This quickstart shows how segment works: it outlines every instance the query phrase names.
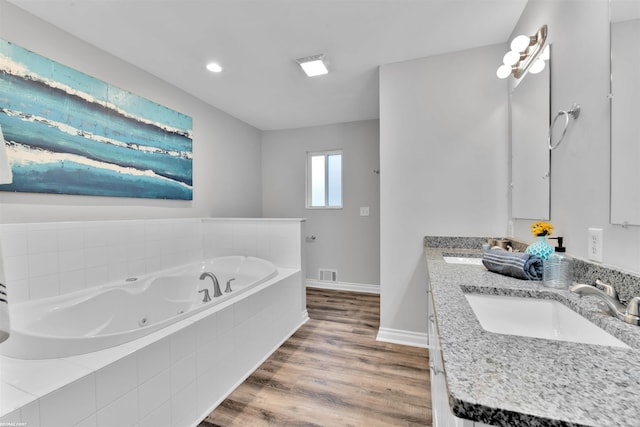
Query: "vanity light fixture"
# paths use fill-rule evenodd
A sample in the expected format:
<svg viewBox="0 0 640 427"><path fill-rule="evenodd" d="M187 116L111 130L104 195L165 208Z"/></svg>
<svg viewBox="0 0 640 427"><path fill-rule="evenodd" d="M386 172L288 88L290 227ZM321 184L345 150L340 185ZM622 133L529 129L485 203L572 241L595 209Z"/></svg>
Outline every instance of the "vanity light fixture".
<svg viewBox="0 0 640 427"><path fill-rule="evenodd" d="M328 74L328 70L326 65L325 58L324 54L317 55L296 59L296 61L300 66L308 77L311 77Z"/></svg>
<svg viewBox="0 0 640 427"><path fill-rule="evenodd" d="M503 64L498 69L496 73L499 78L503 79L512 75L516 78L520 78L528 71L535 73L542 71L544 68L544 61L541 54L546 48L545 44L547 37L547 25L542 25L533 36L520 35L513 39L510 45L511 50L503 57Z"/></svg>

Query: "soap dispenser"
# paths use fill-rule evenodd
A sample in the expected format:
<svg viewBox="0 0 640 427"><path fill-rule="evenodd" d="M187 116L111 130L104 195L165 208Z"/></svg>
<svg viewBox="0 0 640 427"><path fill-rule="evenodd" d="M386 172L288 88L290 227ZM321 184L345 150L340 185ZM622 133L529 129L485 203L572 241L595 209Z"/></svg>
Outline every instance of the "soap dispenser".
<svg viewBox="0 0 640 427"><path fill-rule="evenodd" d="M548 259L543 261L543 285L547 287L558 289L567 289L572 285L573 279L572 259L566 253L566 249L563 245L563 237L549 238L550 239L557 239L558 244L555 248L555 252L550 255Z"/></svg>

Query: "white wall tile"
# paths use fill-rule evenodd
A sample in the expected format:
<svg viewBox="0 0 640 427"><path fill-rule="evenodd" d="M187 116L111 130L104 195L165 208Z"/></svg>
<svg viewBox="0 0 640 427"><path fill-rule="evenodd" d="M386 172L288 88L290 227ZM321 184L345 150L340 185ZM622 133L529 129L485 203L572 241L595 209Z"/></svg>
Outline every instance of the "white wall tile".
<svg viewBox="0 0 640 427"><path fill-rule="evenodd" d="M138 395L137 390L132 390L97 412L97 427L131 427L138 423Z"/></svg>
<svg viewBox="0 0 640 427"><path fill-rule="evenodd" d="M170 425L171 415L171 401L167 400L164 404L153 410L147 415L141 419L139 427L162 427Z"/></svg>
<svg viewBox="0 0 640 427"><path fill-rule="evenodd" d="M32 401L36 398L35 396L6 383L0 383L0 413L4 414L18 409L22 406Z"/></svg>
<svg viewBox="0 0 640 427"><path fill-rule="evenodd" d="M140 350L137 354L138 378L139 384L144 382L157 375L161 372L170 368L170 339L167 337Z"/></svg>
<svg viewBox="0 0 640 427"><path fill-rule="evenodd" d="M59 295L59 275L57 273L45 276L31 277L29 280L29 298L34 299L45 298Z"/></svg>
<svg viewBox="0 0 640 427"><path fill-rule="evenodd" d="M84 269L85 265L84 257L85 253L81 247L76 249L62 250L58 253L59 271L64 272L77 270Z"/></svg>
<svg viewBox="0 0 640 427"><path fill-rule="evenodd" d="M173 395L195 381L197 372L196 363L196 357L195 352L172 364L171 371L171 390Z"/></svg>
<svg viewBox="0 0 640 427"><path fill-rule="evenodd" d="M170 400L171 396L171 385L170 370L167 369L139 386L138 391L139 417L143 418L159 407L164 403Z"/></svg>
<svg viewBox="0 0 640 427"><path fill-rule="evenodd" d="M57 227L54 222L51 224L30 224L27 228L28 249L31 254L46 252L58 252L58 236Z"/></svg>
<svg viewBox="0 0 640 427"><path fill-rule="evenodd" d="M58 251L53 252L46 252L30 253L28 258L29 276L34 277L56 274L59 272L58 265Z"/></svg>
<svg viewBox="0 0 640 427"><path fill-rule="evenodd" d="M137 388L138 384L138 376L137 359L135 355L130 355L110 365L103 368L96 372L96 401L98 409L102 408L128 392Z"/></svg>
<svg viewBox="0 0 640 427"><path fill-rule="evenodd" d="M16 410L14 411L6 414L0 417L0 423L4 423L8 424L13 423L20 423L21 421L21 414L20 410Z"/></svg>
<svg viewBox="0 0 640 427"><path fill-rule="evenodd" d="M29 286L28 279L7 279L7 289L8 299L11 307L11 303L18 303L27 301L30 299L29 294Z"/></svg>
<svg viewBox="0 0 640 427"><path fill-rule="evenodd" d="M20 408L21 420L28 427L39 427L41 423L40 422L40 414L39 401L35 401Z"/></svg>
<svg viewBox="0 0 640 427"><path fill-rule="evenodd" d="M29 261L28 254L23 255L11 256L4 256L5 279L9 282L16 280L28 279L29 275ZM4 251L4 245L3 248Z"/></svg>
<svg viewBox="0 0 640 427"><path fill-rule="evenodd" d="M93 375L88 375L54 392L47 395L40 399L40 406L41 426L46 427L73 426L96 412L95 393L95 381Z"/></svg>
<svg viewBox="0 0 640 427"><path fill-rule="evenodd" d="M12 224L10 225L4 225L0 226L0 239L2 243L2 252L5 257L9 256L28 255L28 247L27 230L26 225L20 224Z"/></svg>
<svg viewBox="0 0 640 427"><path fill-rule="evenodd" d="M97 427L97 416L95 413L81 421L73 426L74 427Z"/></svg>
<svg viewBox="0 0 640 427"><path fill-rule="evenodd" d="M190 424L199 415L197 412L197 404L196 383L194 380L190 385L184 388L176 394L172 396L171 403L171 421L173 426L185 426Z"/></svg>
<svg viewBox="0 0 640 427"><path fill-rule="evenodd" d="M186 356L195 354L196 348L196 327L192 325L174 333L170 337L171 361L174 363L186 357Z"/></svg>
<svg viewBox="0 0 640 427"><path fill-rule="evenodd" d="M85 273L84 269L78 269L80 270L60 272L59 277L59 291L61 295L76 291L81 290L85 288Z"/></svg>

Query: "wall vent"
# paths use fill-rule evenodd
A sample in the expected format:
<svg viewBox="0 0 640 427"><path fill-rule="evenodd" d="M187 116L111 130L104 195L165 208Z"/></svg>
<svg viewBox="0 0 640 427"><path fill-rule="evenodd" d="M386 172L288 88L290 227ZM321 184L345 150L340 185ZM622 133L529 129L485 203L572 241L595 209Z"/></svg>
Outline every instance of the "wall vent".
<svg viewBox="0 0 640 427"><path fill-rule="evenodd" d="M337 270L321 269L319 271L319 280L326 281L330 281L334 282L337 281Z"/></svg>

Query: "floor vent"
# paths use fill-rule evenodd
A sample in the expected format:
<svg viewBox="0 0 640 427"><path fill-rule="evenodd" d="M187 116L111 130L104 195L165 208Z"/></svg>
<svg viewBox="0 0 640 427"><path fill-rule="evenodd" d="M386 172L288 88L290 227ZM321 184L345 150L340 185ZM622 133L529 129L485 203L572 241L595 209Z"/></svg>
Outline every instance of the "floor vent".
<svg viewBox="0 0 640 427"><path fill-rule="evenodd" d="M337 271L335 270L321 269L319 271L319 280L326 281L331 281L333 282L337 281Z"/></svg>

